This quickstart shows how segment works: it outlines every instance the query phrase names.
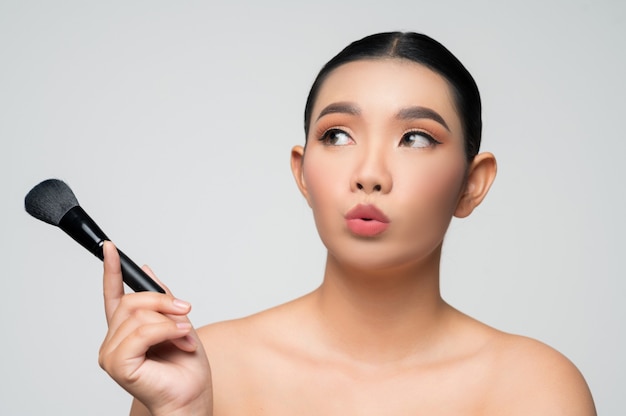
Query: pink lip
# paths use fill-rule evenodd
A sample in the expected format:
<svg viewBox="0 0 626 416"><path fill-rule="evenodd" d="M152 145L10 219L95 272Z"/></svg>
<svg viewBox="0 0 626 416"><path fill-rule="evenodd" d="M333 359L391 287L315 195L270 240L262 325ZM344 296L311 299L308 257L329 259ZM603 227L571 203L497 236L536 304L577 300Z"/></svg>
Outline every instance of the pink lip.
<svg viewBox="0 0 626 416"><path fill-rule="evenodd" d="M379 234L383 232L388 228L390 221L383 212L373 205L363 205L359 204L349 211L345 216L348 229L353 233L359 236L371 237Z"/></svg>

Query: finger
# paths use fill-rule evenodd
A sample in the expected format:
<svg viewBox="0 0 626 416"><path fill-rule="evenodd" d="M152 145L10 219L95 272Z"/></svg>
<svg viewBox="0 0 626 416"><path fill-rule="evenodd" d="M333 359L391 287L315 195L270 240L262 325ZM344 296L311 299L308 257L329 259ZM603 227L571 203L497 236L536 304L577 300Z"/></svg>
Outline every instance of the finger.
<svg viewBox="0 0 626 416"><path fill-rule="evenodd" d="M157 277L151 268L147 265L142 265L142 269L165 290L167 294L173 297L171 290ZM171 315L169 316L177 322L190 322L187 316L180 316ZM185 314L189 313L189 309Z"/></svg>
<svg viewBox="0 0 626 416"><path fill-rule="evenodd" d="M181 327L186 327L191 325L187 320L181 321L172 318L171 315L167 315L153 310L145 309L139 309L132 312L127 317L121 316L120 310L123 310L123 306L119 307L111 321L109 330L104 340L102 348L110 350L114 350L125 339L142 327L159 324L165 324L174 325L181 324ZM124 301L120 303L123 305ZM126 295L127 297L132 295Z"/></svg>
<svg viewBox="0 0 626 416"><path fill-rule="evenodd" d="M188 321L185 315L189 313L191 309L191 305L187 302L170 296L155 292L139 292L126 294L119 300L118 305L114 313L109 319L109 328L115 328L127 321L133 321L139 324L146 321L145 317L152 313L155 315L156 320L158 316L179 322Z"/></svg>
<svg viewBox="0 0 626 416"><path fill-rule="evenodd" d="M103 289L105 313L108 324L114 312L117 308L124 294L123 280L118 252L113 243L105 240L103 248L104 259L103 260L104 269L103 276Z"/></svg>
<svg viewBox="0 0 626 416"><path fill-rule="evenodd" d="M165 290L167 294L173 296L171 291L155 274L151 268L147 265L142 265L142 270L147 274L157 283Z"/></svg>
<svg viewBox="0 0 626 416"><path fill-rule="evenodd" d="M149 350L154 347L164 345L166 342L184 338L192 331L192 326L187 323L175 323L170 321L148 324L137 328L121 341L115 350L114 354L122 356L126 360L130 360L138 358L144 359Z"/></svg>
<svg viewBox="0 0 626 416"><path fill-rule="evenodd" d="M171 340L172 344L176 346L179 349L185 352L195 352L198 348L198 343L196 339L191 335L186 335L186 336L179 338ZM178 323L181 324L183 323Z"/></svg>
<svg viewBox="0 0 626 416"><path fill-rule="evenodd" d="M186 323L175 323L171 321L147 324L138 327L116 345L109 345L101 350L99 358L100 365L108 372L114 371L123 376L130 374L144 362L146 358L146 354L151 347L171 340L185 337L192 329L191 325Z"/></svg>

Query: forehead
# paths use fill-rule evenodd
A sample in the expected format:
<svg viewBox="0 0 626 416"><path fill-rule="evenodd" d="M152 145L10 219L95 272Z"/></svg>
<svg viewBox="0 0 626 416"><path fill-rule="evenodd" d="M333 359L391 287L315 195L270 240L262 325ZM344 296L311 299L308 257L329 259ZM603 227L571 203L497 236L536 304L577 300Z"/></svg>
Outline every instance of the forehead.
<svg viewBox="0 0 626 416"><path fill-rule="evenodd" d="M455 108L452 91L448 82L442 76L423 65L404 59L391 58L389 59L372 59L355 61L340 66L332 71L327 77L321 86L312 113L312 119L315 120L320 111L329 104L336 102L352 102L362 108L364 116L375 114L395 114L399 108L414 106L428 107L442 115L452 130L460 131L460 121Z"/></svg>

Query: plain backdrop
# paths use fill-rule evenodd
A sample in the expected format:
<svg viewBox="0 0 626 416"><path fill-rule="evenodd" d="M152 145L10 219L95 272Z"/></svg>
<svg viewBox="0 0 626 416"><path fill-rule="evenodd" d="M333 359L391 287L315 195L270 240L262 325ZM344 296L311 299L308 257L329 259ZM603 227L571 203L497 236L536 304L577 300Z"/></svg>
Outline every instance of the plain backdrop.
<svg viewBox="0 0 626 416"><path fill-rule="evenodd" d="M49 177L61 178L71 185L81 204L115 242L139 264L148 263L179 297L193 303L192 319L197 325L244 316L302 295L320 285L325 254L307 206L293 182L289 168L290 146L303 143L302 114L307 91L320 67L349 42L378 31L409 30L429 34L451 49L476 77L484 102L484 149L497 154L500 172L488 198L470 218L453 221L444 248L442 282L443 298L461 310L501 330L532 336L560 350L580 368L588 381L601 415L625 415L626 367L624 242L626 122L626 3L617 0L517 1L278 1L56 1L0 0L0 254L1 258L0 347L0 415L126 415L131 398L97 366L97 352L106 330L101 298L101 263L56 228L31 218L23 211L23 198L33 185Z"/></svg>

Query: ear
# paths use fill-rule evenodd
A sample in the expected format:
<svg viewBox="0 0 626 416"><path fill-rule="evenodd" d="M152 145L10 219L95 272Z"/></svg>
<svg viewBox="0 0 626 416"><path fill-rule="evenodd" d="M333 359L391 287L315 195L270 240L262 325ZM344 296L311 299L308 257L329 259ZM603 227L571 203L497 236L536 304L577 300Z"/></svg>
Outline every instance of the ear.
<svg viewBox="0 0 626 416"><path fill-rule="evenodd" d="M308 192L305 181L304 176L303 168L304 158L304 148L299 145L292 147L291 154L291 170L297 185L300 191L310 205Z"/></svg>
<svg viewBox="0 0 626 416"><path fill-rule="evenodd" d="M497 170L497 164L494 155L490 153L481 153L476 156L472 162L469 168L466 180L465 185L459 198L454 215L459 218L464 218L470 215L473 211L482 201L488 192L495 178Z"/></svg>

